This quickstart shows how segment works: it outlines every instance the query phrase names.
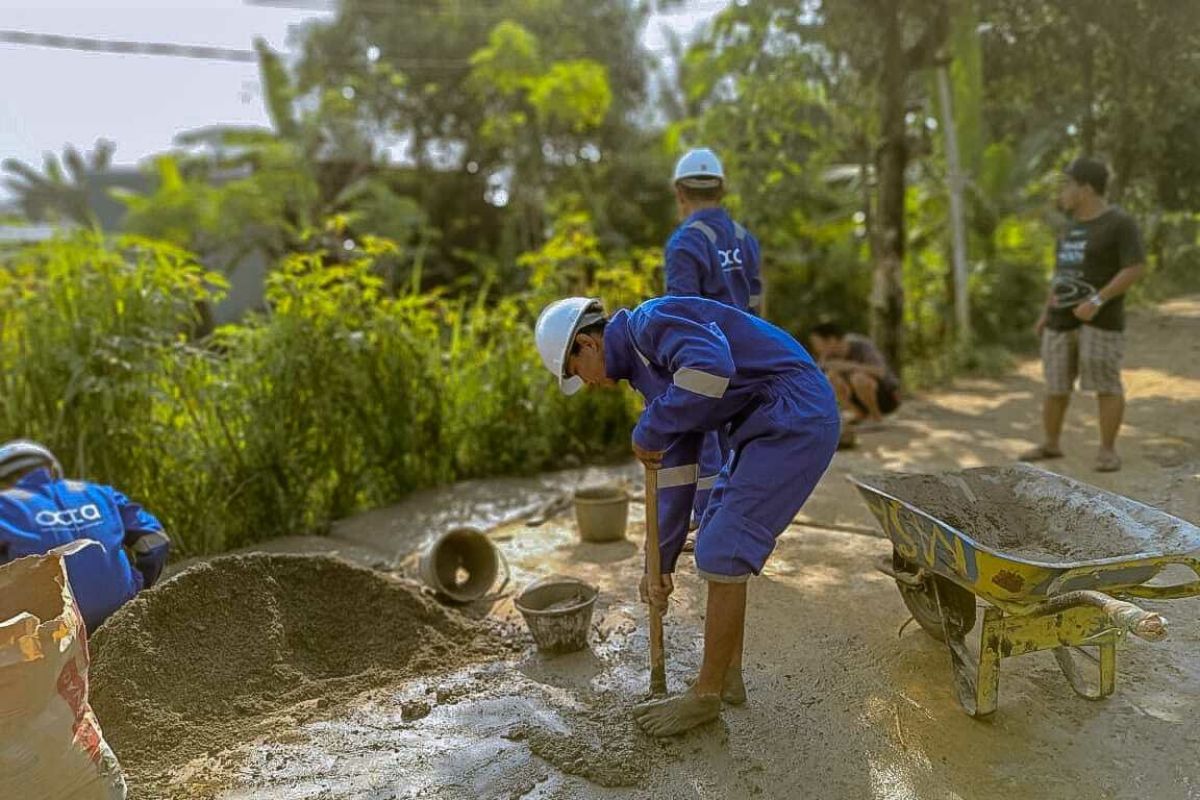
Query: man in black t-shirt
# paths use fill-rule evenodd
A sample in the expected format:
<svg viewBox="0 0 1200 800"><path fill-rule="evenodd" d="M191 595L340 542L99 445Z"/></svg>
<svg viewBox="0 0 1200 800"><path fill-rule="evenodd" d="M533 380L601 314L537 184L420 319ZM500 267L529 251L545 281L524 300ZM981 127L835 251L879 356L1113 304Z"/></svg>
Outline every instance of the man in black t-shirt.
<svg viewBox="0 0 1200 800"><path fill-rule="evenodd" d="M1043 410L1044 443L1021 455L1023 461L1037 461L1061 457L1060 437L1070 397L1078 376L1082 390L1097 392L1101 438L1101 445L1094 467L1099 471L1117 471L1121 462L1114 449L1125 406L1120 370L1124 346L1124 294L1143 272L1145 257L1136 221L1118 208L1108 206L1103 199L1109 173L1104 163L1080 157L1066 166L1059 194L1059 205L1073 220L1058 241L1050 295L1035 329L1041 338L1046 391Z"/></svg>

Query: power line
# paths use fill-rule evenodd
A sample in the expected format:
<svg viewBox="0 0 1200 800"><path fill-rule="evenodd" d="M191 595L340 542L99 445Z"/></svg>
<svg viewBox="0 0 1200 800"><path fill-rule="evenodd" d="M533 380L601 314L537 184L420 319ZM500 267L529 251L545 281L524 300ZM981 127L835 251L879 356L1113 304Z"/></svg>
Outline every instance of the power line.
<svg viewBox="0 0 1200 800"><path fill-rule="evenodd" d="M251 50L171 43L100 39L8 30L0 30L0 43L109 54L124 54L181 57L194 59L241 63L258 63L258 54ZM387 62L400 69L429 69L464 70L472 68L471 60L466 58L389 58ZM671 48L663 47L641 48L648 52L668 52Z"/></svg>
<svg viewBox="0 0 1200 800"><path fill-rule="evenodd" d="M430 0L411 2L407 0L356 0L353 5L355 11L392 12L416 16L438 16L489 21L515 17L512 11L501 8L472 9L468 10L449 7L439 7ZM242 0L245 5L272 9L336 13L342 11L344 3L339 0ZM677 7L661 12L665 17L691 14L701 17L707 17L736 4L738 0L711 0L704 3L695 3L690 7Z"/></svg>
<svg viewBox="0 0 1200 800"><path fill-rule="evenodd" d="M0 30L0 42L12 44L99 53L165 56L242 63L257 63L258 57L254 51L228 48L170 43L99 39L7 30Z"/></svg>
<svg viewBox="0 0 1200 800"><path fill-rule="evenodd" d="M243 0L245 5L291 10L336 11L338 4L335 0Z"/></svg>
<svg viewBox="0 0 1200 800"><path fill-rule="evenodd" d="M341 4L336 0L243 0L245 5L280 9L285 10L298 10L328 12L335 12L339 10ZM413 11L423 11L428 10L420 5L397 2L393 3L382 2L372 7L376 10ZM360 9L362 4L357 4Z"/></svg>
<svg viewBox="0 0 1200 800"><path fill-rule="evenodd" d="M4 43L88 52L165 56L243 63L258 63L258 55L255 51L205 46L184 45L171 43L98 39L6 30L0 30L0 43ZM389 63L401 68L462 70L471 68L470 59L456 58L411 58L407 59L389 59Z"/></svg>

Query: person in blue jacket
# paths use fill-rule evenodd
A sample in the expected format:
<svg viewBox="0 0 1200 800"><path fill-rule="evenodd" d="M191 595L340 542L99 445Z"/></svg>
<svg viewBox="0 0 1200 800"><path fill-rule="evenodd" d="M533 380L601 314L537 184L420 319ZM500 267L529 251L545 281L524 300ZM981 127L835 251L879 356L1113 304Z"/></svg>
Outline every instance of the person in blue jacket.
<svg viewBox="0 0 1200 800"><path fill-rule="evenodd" d="M158 520L112 487L64 479L60 464L51 451L35 442L17 440L0 445L0 564L25 556L44 554L55 548L88 539L96 543L65 557L70 585L88 630L93 632L118 608L157 581L168 558L170 542Z"/></svg>
<svg viewBox="0 0 1200 800"><path fill-rule="evenodd" d="M669 296L697 296L719 301L761 317L763 292L760 268L760 249L757 240L741 225L733 220L723 206L726 178L722 163L714 152L707 148L697 148L685 153L676 164L673 181L678 216L681 223L668 240L664 254L665 294ZM712 487L729 451L727 438L723 429L706 432L700 456L700 475L693 505L693 528L702 518Z"/></svg>
<svg viewBox="0 0 1200 800"><path fill-rule="evenodd" d="M686 693L635 707L635 718L646 731L657 736L671 736L719 716L722 699L734 705L746 701L741 666L748 578L761 572L779 536L788 527L828 467L838 444L840 421L836 395L820 368L789 333L732 306L697 297L663 297L607 317L598 300L576 297L554 302L542 311L534 333L541 358L567 395L585 386L609 386L626 379L647 401L632 435L633 453L649 468L658 469L661 575L642 578L641 598L662 614L673 589L673 574L686 534L699 471L698 456L705 432L728 426L732 454L719 473L696 540L695 564L708 586L704 655L698 678Z"/></svg>

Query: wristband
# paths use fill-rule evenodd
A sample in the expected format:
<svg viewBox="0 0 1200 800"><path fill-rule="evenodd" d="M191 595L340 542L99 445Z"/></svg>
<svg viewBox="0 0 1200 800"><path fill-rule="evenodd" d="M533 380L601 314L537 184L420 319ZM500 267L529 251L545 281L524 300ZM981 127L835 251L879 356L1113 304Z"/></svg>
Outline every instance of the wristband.
<svg viewBox="0 0 1200 800"><path fill-rule="evenodd" d="M1099 293L1098 293L1089 298L1088 302L1098 308L1102 307L1105 301Z"/></svg>

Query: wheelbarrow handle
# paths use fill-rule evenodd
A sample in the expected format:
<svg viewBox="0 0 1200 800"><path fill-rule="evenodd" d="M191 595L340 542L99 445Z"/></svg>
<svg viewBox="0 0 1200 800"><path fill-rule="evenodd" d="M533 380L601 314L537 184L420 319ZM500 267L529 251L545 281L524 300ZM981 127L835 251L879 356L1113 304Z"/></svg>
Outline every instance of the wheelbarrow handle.
<svg viewBox="0 0 1200 800"><path fill-rule="evenodd" d="M1158 641L1164 639L1167 635L1167 619L1156 612L1148 612L1132 603L1113 598L1109 598L1103 609L1114 624L1127 630L1132 634L1148 641Z"/></svg>
<svg viewBox="0 0 1200 800"><path fill-rule="evenodd" d="M1090 590L1078 590L1055 596L1043 603L1028 609L1024 613L1032 616L1036 615L1051 614L1079 605L1089 605L1100 609L1109 619L1113 626L1127 631L1140 638L1150 641L1159 641L1167 636L1167 620L1158 613L1146 611L1135 604L1114 598L1104 593Z"/></svg>

